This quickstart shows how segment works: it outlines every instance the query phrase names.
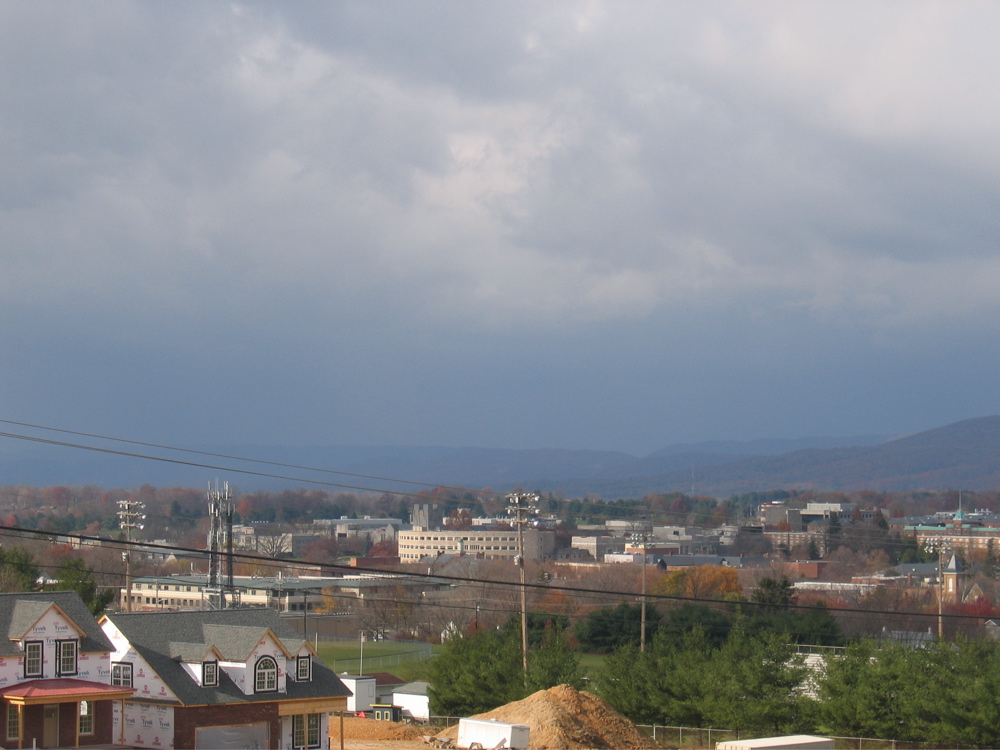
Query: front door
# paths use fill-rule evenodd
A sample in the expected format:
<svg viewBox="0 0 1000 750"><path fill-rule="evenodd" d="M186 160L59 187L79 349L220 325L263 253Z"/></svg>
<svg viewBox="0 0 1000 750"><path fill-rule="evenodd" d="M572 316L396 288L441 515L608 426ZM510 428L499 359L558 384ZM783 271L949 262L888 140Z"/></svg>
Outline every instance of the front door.
<svg viewBox="0 0 1000 750"><path fill-rule="evenodd" d="M59 747L59 704L44 705L43 736L43 748L55 748Z"/></svg>

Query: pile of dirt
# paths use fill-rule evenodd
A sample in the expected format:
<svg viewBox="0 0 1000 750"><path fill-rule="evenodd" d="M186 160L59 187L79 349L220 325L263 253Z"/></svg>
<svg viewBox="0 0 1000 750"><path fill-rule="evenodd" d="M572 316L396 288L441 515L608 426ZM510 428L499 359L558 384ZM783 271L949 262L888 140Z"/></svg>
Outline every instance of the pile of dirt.
<svg viewBox="0 0 1000 750"><path fill-rule="evenodd" d="M618 750L644 750L655 746L653 741L640 732L637 727L599 698L587 692L580 692L566 684L537 692L523 700L511 703L475 717L530 726L529 750L600 750L610 748ZM448 728L442 735L457 739L458 727Z"/></svg>
<svg viewBox="0 0 1000 750"><path fill-rule="evenodd" d="M420 745L419 739L427 730L410 724L385 721L368 718L344 717L344 738L352 740L418 740L415 746ZM339 738L340 729L339 722L339 717L331 717L330 726L330 738ZM331 743L331 747L340 747L336 743Z"/></svg>

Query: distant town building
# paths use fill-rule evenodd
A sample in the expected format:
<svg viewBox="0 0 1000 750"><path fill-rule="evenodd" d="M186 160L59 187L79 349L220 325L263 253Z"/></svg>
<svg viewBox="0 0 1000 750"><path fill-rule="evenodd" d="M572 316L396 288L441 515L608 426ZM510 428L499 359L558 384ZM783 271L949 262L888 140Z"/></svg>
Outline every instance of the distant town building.
<svg viewBox="0 0 1000 750"><path fill-rule="evenodd" d="M442 554L465 555L488 559L515 558L518 554L518 535L516 529L475 529L450 531L442 530L415 530L399 532L397 541L400 563L416 563L427 557ZM553 532L527 528L524 532L525 558L537 562L544 562L555 558L555 536Z"/></svg>
<svg viewBox="0 0 1000 750"><path fill-rule="evenodd" d="M366 517L358 519L350 519L342 516L340 519L316 519L312 525L327 529L328 534L338 539L345 539L355 537L367 537L374 543L387 540L395 540L398 530L411 528L409 524L404 524L401 518L378 518Z"/></svg>
<svg viewBox="0 0 1000 750"><path fill-rule="evenodd" d="M571 547L586 552L594 561L603 561L605 556L610 553L624 553L625 540L620 537L614 537L606 535L599 536L572 536L571 541Z"/></svg>
<svg viewBox="0 0 1000 750"><path fill-rule="evenodd" d="M443 511L442 506L436 503L414 503L411 509L411 519L412 529L424 531L440 529L443 524Z"/></svg>
<svg viewBox="0 0 1000 750"><path fill-rule="evenodd" d="M362 574L331 577L315 576L279 577L234 576L234 600L244 607L265 607L284 613L335 609L350 606L356 602L363 607L366 599L379 590L399 587L421 591L431 590L441 585L438 581L403 574L361 573ZM207 575L174 575L170 576L147 576L134 579L132 590L132 611L148 611L210 609L212 601ZM121 598L124 610L124 589Z"/></svg>
<svg viewBox="0 0 1000 750"><path fill-rule="evenodd" d="M991 542L1000 554L1000 520L995 516L967 516L960 510L954 513L950 519L942 517L907 519L903 527L903 533L914 537L919 546L928 550L944 552L960 551L969 554L976 552L986 552Z"/></svg>

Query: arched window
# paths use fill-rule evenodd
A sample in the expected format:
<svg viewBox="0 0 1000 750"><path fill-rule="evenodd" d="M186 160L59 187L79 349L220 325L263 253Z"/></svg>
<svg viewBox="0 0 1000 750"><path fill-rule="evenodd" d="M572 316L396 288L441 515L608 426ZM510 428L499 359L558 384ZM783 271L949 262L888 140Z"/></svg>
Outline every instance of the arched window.
<svg viewBox="0 0 1000 750"><path fill-rule="evenodd" d="M277 665L273 657L265 656L258 661L255 670L255 692L273 692L277 690Z"/></svg>

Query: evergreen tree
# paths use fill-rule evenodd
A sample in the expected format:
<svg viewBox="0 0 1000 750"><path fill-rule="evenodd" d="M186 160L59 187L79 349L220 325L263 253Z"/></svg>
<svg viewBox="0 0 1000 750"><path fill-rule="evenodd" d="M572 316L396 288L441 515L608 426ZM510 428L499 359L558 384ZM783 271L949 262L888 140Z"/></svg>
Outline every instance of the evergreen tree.
<svg viewBox="0 0 1000 750"><path fill-rule="evenodd" d="M529 648L527 681L529 693L550 688L557 685L566 684L578 689L583 687L583 673L581 669L579 656L570 646L565 629L557 623L549 622L545 627L540 644L536 647Z"/></svg>
<svg viewBox="0 0 1000 750"><path fill-rule="evenodd" d="M669 637L663 632L656 634L645 653L640 653L634 644L628 644L618 649L606 659L604 667L596 676L594 683L599 694L625 716L638 723L651 723L681 726L703 726L704 675L713 653L713 648L701 629L696 627L682 635L680 639Z"/></svg>
<svg viewBox="0 0 1000 750"><path fill-rule="evenodd" d="M110 588L99 590L93 570L87 567L85 561L80 557L66 559L59 567L56 574L58 583L53 587L57 590L75 590L80 596L84 603L95 617L100 615L115 598L118 590Z"/></svg>
<svg viewBox="0 0 1000 750"><path fill-rule="evenodd" d="M790 605L794 604L796 596L792 582L785 575L778 579L766 577L760 579L756 588L751 595L751 602L762 605L759 610L767 612L773 612L787 610Z"/></svg>
<svg viewBox="0 0 1000 750"><path fill-rule="evenodd" d="M430 663L428 696L431 714L441 716L469 716L487 711L515 700L525 697L520 638L514 637L510 630L482 630L469 635L452 638Z"/></svg>
<svg viewBox="0 0 1000 750"><path fill-rule="evenodd" d="M996 578L997 574L1000 569L1000 556L998 556L995 546L994 539L990 538L988 541L984 560L980 570L986 576L990 578Z"/></svg>
<svg viewBox="0 0 1000 750"><path fill-rule="evenodd" d="M596 610L585 620L578 621L575 627L575 635L582 648L588 652L609 653L615 649L629 643L639 644L640 640L641 622L641 605L630 605L623 603L616 607ZM646 628L647 638L651 638L659 626L661 617L659 611L653 606L646 604Z"/></svg>
<svg viewBox="0 0 1000 750"><path fill-rule="evenodd" d="M704 714L709 725L731 728L741 733L790 733L803 728L801 698L797 690L806 675L801 658L780 634L768 633L752 635L738 625L731 632L726 644L714 653L704 677Z"/></svg>
<svg viewBox="0 0 1000 750"><path fill-rule="evenodd" d="M0 547L0 591L7 592L20 592L29 591L36 587L39 574L39 569L31 552L25 548L15 546L13 547Z"/></svg>
<svg viewBox="0 0 1000 750"><path fill-rule="evenodd" d="M520 617L512 617L502 629L478 631L451 639L430 664L428 691L431 713L444 716L471 716L523 698L530 692L547 689L560 684L567 684L579 689L584 683L578 655L570 647L565 628L557 621L550 621L542 630L537 645L529 645L527 677L523 672Z"/></svg>

